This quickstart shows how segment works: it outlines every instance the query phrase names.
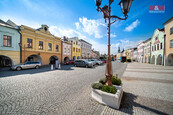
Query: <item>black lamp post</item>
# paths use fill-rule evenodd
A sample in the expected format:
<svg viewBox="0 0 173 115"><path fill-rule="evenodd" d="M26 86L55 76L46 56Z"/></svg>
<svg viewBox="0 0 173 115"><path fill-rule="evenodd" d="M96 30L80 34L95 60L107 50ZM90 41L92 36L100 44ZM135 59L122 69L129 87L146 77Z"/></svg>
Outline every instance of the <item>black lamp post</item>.
<svg viewBox="0 0 173 115"><path fill-rule="evenodd" d="M106 4L105 6L101 8L100 6L102 2L102 0L95 0L96 6L97 6L97 10L98 12L102 12L106 23L106 20L108 20L108 55L106 63L106 71L105 75L107 79L106 85L112 86L112 66L110 52L110 28L111 24L112 24L117 21L116 19L125 20L129 17L128 16L127 13L129 12L131 5L131 4L133 0L121 0L119 4L121 7L122 13L125 15L123 16L125 17L121 18L115 15L111 15L111 4L112 4L114 0L109 0L109 5L107 6ZM111 22L111 19L115 19L114 21Z"/></svg>

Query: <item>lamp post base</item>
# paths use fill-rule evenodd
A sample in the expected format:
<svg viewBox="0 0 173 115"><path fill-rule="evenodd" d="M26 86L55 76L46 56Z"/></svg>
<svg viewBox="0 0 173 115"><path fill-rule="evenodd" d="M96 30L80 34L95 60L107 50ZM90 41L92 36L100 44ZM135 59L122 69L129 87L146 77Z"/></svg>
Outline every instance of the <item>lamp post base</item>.
<svg viewBox="0 0 173 115"><path fill-rule="evenodd" d="M108 55L106 65L106 74L105 75L107 80L106 85L111 86L112 86L112 68L111 57L112 56Z"/></svg>

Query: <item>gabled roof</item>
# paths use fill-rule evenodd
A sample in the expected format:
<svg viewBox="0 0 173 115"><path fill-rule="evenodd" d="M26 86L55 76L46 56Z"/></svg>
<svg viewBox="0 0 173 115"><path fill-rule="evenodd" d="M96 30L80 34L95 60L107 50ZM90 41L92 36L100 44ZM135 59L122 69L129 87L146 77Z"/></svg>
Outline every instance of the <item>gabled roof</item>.
<svg viewBox="0 0 173 115"><path fill-rule="evenodd" d="M158 30L164 32L164 28L160 29L158 27Z"/></svg>
<svg viewBox="0 0 173 115"><path fill-rule="evenodd" d="M171 21L173 20L173 17L172 17L164 23L162 24L165 25Z"/></svg>
<svg viewBox="0 0 173 115"><path fill-rule="evenodd" d="M12 26L0 19L0 25L6 27L14 29L18 29Z"/></svg>
<svg viewBox="0 0 173 115"><path fill-rule="evenodd" d="M145 43L147 42L152 39L150 38L146 40L143 42Z"/></svg>
<svg viewBox="0 0 173 115"><path fill-rule="evenodd" d="M3 24L10 26L9 24L0 19L0 23Z"/></svg>

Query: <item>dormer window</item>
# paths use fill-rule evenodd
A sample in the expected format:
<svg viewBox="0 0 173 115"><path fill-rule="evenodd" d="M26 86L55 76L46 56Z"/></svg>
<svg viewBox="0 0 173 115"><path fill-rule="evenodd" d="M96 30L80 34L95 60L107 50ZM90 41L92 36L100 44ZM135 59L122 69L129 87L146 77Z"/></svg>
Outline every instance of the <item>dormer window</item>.
<svg viewBox="0 0 173 115"><path fill-rule="evenodd" d="M47 27L44 27L44 30L47 31Z"/></svg>
<svg viewBox="0 0 173 115"><path fill-rule="evenodd" d="M155 39L156 42L158 39L158 35Z"/></svg>

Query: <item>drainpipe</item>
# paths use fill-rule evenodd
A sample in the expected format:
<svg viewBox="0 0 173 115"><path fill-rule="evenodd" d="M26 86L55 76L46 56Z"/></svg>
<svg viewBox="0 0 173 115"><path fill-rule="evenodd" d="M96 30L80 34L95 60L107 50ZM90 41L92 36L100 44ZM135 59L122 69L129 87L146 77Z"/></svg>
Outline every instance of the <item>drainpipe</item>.
<svg viewBox="0 0 173 115"><path fill-rule="evenodd" d="M151 45L151 41L150 44L150 55L149 60L151 65L151 49L152 51Z"/></svg>
<svg viewBox="0 0 173 115"><path fill-rule="evenodd" d="M20 44L19 42L20 46L19 44L20 48L20 63L22 63L22 36L20 26L18 30L18 31L20 35Z"/></svg>
<svg viewBox="0 0 173 115"><path fill-rule="evenodd" d="M61 64L62 64L63 52L63 41L61 41Z"/></svg>
<svg viewBox="0 0 173 115"><path fill-rule="evenodd" d="M164 36L164 47L162 46L164 48L163 51L163 66L167 65L166 64L166 53L165 55L166 50L165 52L166 48L165 49L166 45L166 33Z"/></svg>

